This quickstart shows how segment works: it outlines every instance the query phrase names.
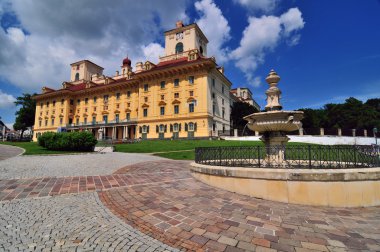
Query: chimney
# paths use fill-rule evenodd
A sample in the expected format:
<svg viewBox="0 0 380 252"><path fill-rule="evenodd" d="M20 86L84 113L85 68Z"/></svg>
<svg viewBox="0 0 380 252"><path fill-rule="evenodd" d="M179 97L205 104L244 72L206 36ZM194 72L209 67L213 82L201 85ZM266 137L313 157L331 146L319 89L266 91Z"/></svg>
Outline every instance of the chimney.
<svg viewBox="0 0 380 252"><path fill-rule="evenodd" d="M176 28L179 28L184 27L183 23L180 19L180 21L177 21L176 24Z"/></svg>

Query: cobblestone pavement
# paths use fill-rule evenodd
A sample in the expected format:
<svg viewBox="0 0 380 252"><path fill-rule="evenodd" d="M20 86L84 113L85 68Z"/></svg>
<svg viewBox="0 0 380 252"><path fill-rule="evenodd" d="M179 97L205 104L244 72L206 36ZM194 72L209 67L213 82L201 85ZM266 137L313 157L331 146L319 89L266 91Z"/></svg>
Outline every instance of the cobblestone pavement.
<svg viewBox="0 0 380 252"><path fill-rule="evenodd" d="M346 209L340 208L314 207L287 204L257 199L214 188L200 182L190 177L188 162L162 161L141 163L121 169L115 173L144 174L159 174L164 172L173 175L177 173L188 174L187 178L180 181L175 180L152 184L146 183L99 192L99 196L103 203L116 215L144 233L165 243L184 250L233 251L255 250L262 251L380 251L380 207Z"/></svg>
<svg viewBox="0 0 380 252"><path fill-rule="evenodd" d="M158 160L162 160L162 158L150 155L130 153L115 153L107 153L103 154L97 153L70 155L46 155L42 156L38 155L28 156L19 156L0 161L0 179L34 178L45 177L83 176L100 175L108 175L119 168L139 162ZM2 144L0 148L4 148Z"/></svg>
<svg viewBox="0 0 380 252"><path fill-rule="evenodd" d="M19 155L24 152L24 150L20 148L12 146L1 144L0 145L0 161L3 160Z"/></svg>
<svg viewBox="0 0 380 252"><path fill-rule="evenodd" d="M41 178L0 180L0 198L7 201L0 202L0 251L7 249L22 250L76 250L132 251L138 246L140 251L173 250L170 246L181 250L196 251L361 251L380 251L380 207L346 209L292 205L257 199L214 188L195 180L189 172L189 161L172 161L164 159L133 164L117 170L111 175L56 178L49 177ZM122 246L135 246L134 249ZM55 197L42 197L46 195L52 195Z"/></svg>
<svg viewBox="0 0 380 252"><path fill-rule="evenodd" d="M30 251L149 251L177 251L164 244L136 230L112 214L100 201L96 193L86 193L78 195L66 195L62 196L33 199L16 200L9 202L4 202L0 203L0 251L19 251L23 250Z"/></svg>

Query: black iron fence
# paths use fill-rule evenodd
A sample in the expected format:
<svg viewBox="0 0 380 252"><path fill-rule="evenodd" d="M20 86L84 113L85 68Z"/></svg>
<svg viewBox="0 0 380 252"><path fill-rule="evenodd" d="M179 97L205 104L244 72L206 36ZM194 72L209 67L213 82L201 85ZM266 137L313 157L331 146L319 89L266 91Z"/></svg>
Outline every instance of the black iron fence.
<svg viewBox="0 0 380 252"><path fill-rule="evenodd" d="M195 149L195 162L201 164L217 166L246 167L290 168L311 168L315 169L322 168L336 169L343 168L355 168L380 167L380 151L379 146L328 146L306 145L300 145L298 146L288 146L284 147L278 146L272 147L258 146L226 147L200 147Z"/></svg>

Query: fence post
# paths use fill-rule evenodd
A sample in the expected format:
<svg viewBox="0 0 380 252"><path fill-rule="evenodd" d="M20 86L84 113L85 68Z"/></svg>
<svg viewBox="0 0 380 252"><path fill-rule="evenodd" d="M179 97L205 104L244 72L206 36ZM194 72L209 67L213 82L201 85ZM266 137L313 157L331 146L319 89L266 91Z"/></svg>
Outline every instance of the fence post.
<svg viewBox="0 0 380 252"><path fill-rule="evenodd" d="M234 129L234 137L238 137L238 129Z"/></svg>
<svg viewBox="0 0 380 252"><path fill-rule="evenodd" d="M308 145L308 149L309 161L309 168L311 168L311 145Z"/></svg>
<svg viewBox="0 0 380 252"><path fill-rule="evenodd" d="M367 137L368 136L367 131L368 130L364 129L364 137Z"/></svg>
<svg viewBox="0 0 380 252"><path fill-rule="evenodd" d="M324 128L320 128L320 136L324 136Z"/></svg>
<svg viewBox="0 0 380 252"><path fill-rule="evenodd" d="M342 136L342 129L340 128L338 128L338 136Z"/></svg>
<svg viewBox="0 0 380 252"><path fill-rule="evenodd" d="M261 167L260 158L260 146L257 146L258 154L258 163L259 169Z"/></svg>
<svg viewBox="0 0 380 252"><path fill-rule="evenodd" d="M305 135L304 134L303 128L300 128L299 131L299 135L301 136Z"/></svg>
<svg viewBox="0 0 380 252"><path fill-rule="evenodd" d="M219 166L223 165L222 164L222 151L221 147L217 148L219 149Z"/></svg>
<svg viewBox="0 0 380 252"><path fill-rule="evenodd" d="M356 129L352 129L352 136L355 137L356 135Z"/></svg>
<svg viewBox="0 0 380 252"><path fill-rule="evenodd" d="M357 167L357 159L356 155L357 151L356 145L354 145L354 167Z"/></svg>

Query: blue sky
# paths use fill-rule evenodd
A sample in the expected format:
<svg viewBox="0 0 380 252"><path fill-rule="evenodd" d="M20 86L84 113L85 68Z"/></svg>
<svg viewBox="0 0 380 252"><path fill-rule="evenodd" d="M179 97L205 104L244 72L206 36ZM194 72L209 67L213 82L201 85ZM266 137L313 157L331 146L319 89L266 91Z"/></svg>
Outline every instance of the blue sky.
<svg viewBox="0 0 380 252"><path fill-rule="evenodd" d="M128 54L134 64L138 61L148 59L156 63L159 55L163 55L163 32L174 27L175 21L180 19L187 23L198 22L209 40L209 56L216 55L217 62L225 67L227 76L235 86L249 86L257 102L263 107L265 98L264 93L268 86L264 80L271 68L275 69L282 79L279 85L283 93L282 102L285 109L296 109L304 107L318 108L327 103L339 103L352 96L362 100L380 97L380 0L319 0L312 1L290 0L236 0L230 1L216 0L182 1L176 0L139 2L130 0L125 1L117 0L111 2L100 0L69 1L47 0L36 1L28 0L1 0L0 6L0 116L8 125L13 123L16 109L12 103L16 97L25 92L40 92L42 86L59 88L62 82L69 78L69 64L82 59L89 59L105 68L105 74L112 75L118 69L123 58Z"/></svg>

